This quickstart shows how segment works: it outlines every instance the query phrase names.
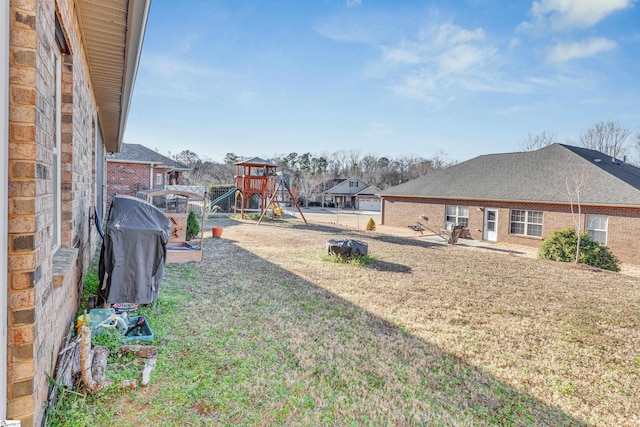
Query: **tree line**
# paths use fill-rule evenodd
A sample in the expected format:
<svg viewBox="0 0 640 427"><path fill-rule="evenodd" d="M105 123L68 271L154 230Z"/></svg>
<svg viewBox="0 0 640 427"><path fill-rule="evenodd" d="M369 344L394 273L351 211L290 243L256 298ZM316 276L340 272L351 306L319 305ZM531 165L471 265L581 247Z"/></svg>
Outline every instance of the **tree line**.
<svg viewBox="0 0 640 427"><path fill-rule="evenodd" d="M296 153L277 154L265 160L278 166L279 170L289 174L292 185L300 193L306 193L325 182L340 178L356 177L369 184L384 189L424 175L434 170L441 169L455 163L442 151L430 158L408 155L395 157L364 154L358 150L340 150L329 154ZM235 163L250 159L235 153L227 153L221 163L200 156L188 149L174 155L169 152L169 157L192 168L185 176L191 185L234 184Z"/></svg>
<svg viewBox="0 0 640 427"><path fill-rule="evenodd" d="M622 126L618 122L608 121L600 121L577 137L577 140L569 139L565 142L569 145L578 146L598 151L617 159L626 161L637 166L640 165L640 132L633 136L630 130ZM544 131L536 135L529 134L524 139L521 146L524 151L530 151L539 149L554 143L559 142L555 134Z"/></svg>
<svg viewBox="0 0 640 427"><path fill-rule="evenodd" d="M306 199L312 196L327 182L342 178L356 177L383 190L457 163L441 151L429 158L414 155L392 156L378 156L353 149L320 154L291 152L287 154L276 154L265 160L278 166L279 170L289 174L292 188L298 195ZM636 165L640 165L640 133L635 135L615 121L597 123L573 140L566 140L567 144L592 149ZM234 185L235 168L234 164L250 158L231 152L227 153L222 161L218 162L188 150L173 155L169 152L169 157L192 168L185 176L191 185ZM536 135L528 134L521 143L521 147L525 152L539 149L559 141L554 133L543 132Z"/></svg>

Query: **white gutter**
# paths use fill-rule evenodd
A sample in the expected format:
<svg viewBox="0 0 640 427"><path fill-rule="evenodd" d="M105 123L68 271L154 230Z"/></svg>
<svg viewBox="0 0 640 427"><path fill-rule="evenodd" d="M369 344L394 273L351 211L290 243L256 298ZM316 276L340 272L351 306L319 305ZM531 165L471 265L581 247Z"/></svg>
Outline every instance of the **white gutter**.
<svg viewBox="0 0 640 427"><path fill-rule="evenodd" d="M7 353L8 349L7 345L8 309L7 305L8 291L8 260L7 256L8 250L8 151L9 139L8 124L9 112L9 40L10 14L9 1L2 1L0 8L0 28L2 28L0 54L0 192L0 420L6 420L7 400Z"/></svg>
<svg viewBox="0 0 640 427"><path fill-rule="evenodd" d="M151 0L129 0L127 20L127 31L125 69L121 110L120 119L120 127L117 138L117 151L119 151L123 140L132 96L140 59L148 17L149 11L151 4Z"/></svg>

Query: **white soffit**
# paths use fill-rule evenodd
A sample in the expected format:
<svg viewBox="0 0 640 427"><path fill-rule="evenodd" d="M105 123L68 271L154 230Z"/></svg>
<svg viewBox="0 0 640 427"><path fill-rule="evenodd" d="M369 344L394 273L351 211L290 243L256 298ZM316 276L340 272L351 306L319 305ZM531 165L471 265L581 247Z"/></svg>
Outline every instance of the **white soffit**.
<svg viewBox="0 0 640 427"><path fill-rule="evenodd" d="M82 36L82 40L87 56L91 78L96 98L106 151L115 152L120 150L136 73L142 47L142 42L151 0L102 0L98 2L94 0L75 0Z"/></svg>

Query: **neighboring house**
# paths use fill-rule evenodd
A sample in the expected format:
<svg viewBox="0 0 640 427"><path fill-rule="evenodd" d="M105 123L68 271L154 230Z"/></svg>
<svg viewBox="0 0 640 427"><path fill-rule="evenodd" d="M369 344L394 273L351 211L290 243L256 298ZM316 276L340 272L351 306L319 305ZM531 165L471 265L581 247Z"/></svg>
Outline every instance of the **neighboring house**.
<svg viewBox="0 0 640 427"><path fill-rule="evenodd" d="M346 180L343 178L334 178L320 183L313 187L309 193L309 198L308 202L309 206L326 206L328 202L332 201L332 197L325 197L326 191L338 184ZM304 197L299 197L299 203L304 204L305 202Z"/></svg>
<svg viewBox="0 0 640 427"><path fill-rule="evenodd" d="M85 274L97 245L94 211L101 217L105 210L104 196L106 152L119 152L126 122L143 40L150 0L114 0L96 3L92 0L10 0L0 2L0 103L0 238L3 249L0 253L0 322L2 333L0 347L0 419L20 420L23 427L42 424L49 386L47 375L53 376L57 355L75 317Z"/></svg>
<svg viewBox="0 0 640 427"><path fill-rule="evenodd" d="M123 143L120 152L109 154L107 158L107 193L109 202L115 194L135 196L138 191L154 189L162 189L167 185L183 185L183 172L192 169L187 166L169 158L140 144L129 144Z"/></svg>
<svg viewBox="0 0 640 427"><path fill-rule="evenodd" d="M553 144L537 151L484 155L385 190L381 195L383 201L381 222L386 225L406 227L421 221L434 230L441 230L447 222L462 225L473 239L503 242L538 247L543 239L555 231L575 226L567 187L575 187L572 174L585 177L586 181L580 196L583 228L595 239L607 245L622 262L640 265L640 169L596 151L560 144ZM573 211L578 212L574 197Z"/></svg>
<svg viewBox="0 0 640 427"><path fill-rule="evenodd" d="M350 208L368 210L380 210L380 204L378 196L381 190L374 186L371 186L358 178L351 177L337 184L325 191L325 197L334 203L336 207L343 208Z"/></svg>

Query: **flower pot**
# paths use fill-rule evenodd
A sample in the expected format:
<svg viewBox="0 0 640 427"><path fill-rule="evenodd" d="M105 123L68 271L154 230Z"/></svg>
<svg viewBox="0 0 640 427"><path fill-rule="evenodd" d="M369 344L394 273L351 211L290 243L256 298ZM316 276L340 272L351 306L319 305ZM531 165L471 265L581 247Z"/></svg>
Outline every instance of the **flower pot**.
<svg viewBox="0 0 640 427"><path fill-rule="evenodd" d="M220 238L222 236L223 228L221 227L212 227L212 237L216 238Z"/></svg>

